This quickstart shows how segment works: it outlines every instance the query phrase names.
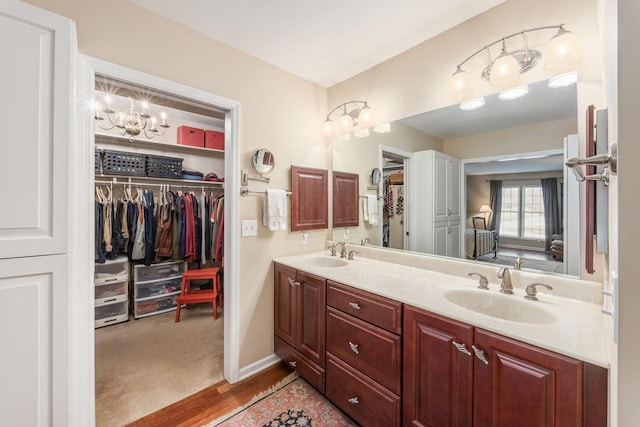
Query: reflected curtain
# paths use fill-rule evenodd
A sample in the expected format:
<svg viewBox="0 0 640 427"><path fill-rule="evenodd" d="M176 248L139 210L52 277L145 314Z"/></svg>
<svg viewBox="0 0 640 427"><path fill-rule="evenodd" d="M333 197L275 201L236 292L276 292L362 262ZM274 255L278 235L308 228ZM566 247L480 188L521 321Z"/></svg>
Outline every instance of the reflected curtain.
<svg viewBox="0 0 640 427"><path fill-rule="evenodd" d="M545 179L541 179L541 183L544 207L545 227L545 251L549 252L551 247L552 235L561 233L561 211L558 198L557 185L557 178L547 178Z"/></svg>
<svg viewBox="0 0 640 427"><path fill-rule="evenodd" d="M502 198L502 180L490 180L490 203L492 211L491 218L490 226L490 230L495 230L497 235L500 236L500 230L499 230L501 214Z"/></svg>

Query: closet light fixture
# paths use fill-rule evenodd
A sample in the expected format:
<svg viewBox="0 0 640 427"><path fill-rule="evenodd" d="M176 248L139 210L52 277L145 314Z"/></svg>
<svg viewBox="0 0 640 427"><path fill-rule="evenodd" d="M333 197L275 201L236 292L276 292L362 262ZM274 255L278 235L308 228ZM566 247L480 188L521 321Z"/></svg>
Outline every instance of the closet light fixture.
<svg viewBox="0 0 640 427"><path fill-rule="evenodd" d="M471 109L469 105L478 108L480 98L474 95L469 76L462 66L481 53L485 52L489 63L482 69L480 76L492 86L500 90L500 99L507 100L515 99L528 94L528 87L521 82L521 75L534 68L543 58L543 53L539 50L533 49L529 47L527 35L539 31L557 29L556 33L551 39L545 51L544 58L544 69L554 72L557 76L550 78L549 87L556 87L575 83L576 79L572 81L570 75L575 78L576 74L566 73L575 67L582 57L582 51L574 34L564 28L564 24L544 26L524 30L502 37L478 50L458 64L450 80L449 90L451 99L460 103L460 109ZM491 47L501 43L501 53L493 60L491 52ZM511 39L521 37L521 43L512 50L508 50L508 42L512 45Z"/></svg>
<svg viewBox="0 0 640 427"><path fill-rule="evenodd" d="M111 99L107 96L104 100L106 107L102 109L100 103L96 101L94 117L96 123L102 130L110 130L114 128L118 128L122 136L128 135L130 140L142 133L150 140L155 136L162 136L170 126L167 123L167 116L164 111L160 113L161 123L157 124L157 118L148 113L149 106L146 101L142 101L142 112L138 113L135 108L135 101L130 97L130 107L128 111L124 110L116 112L111 108ZM101 124L105 119L100 113L104 113L111 125L106 127Z"/></svg>
<svg viewBox="0 0 640 427"><path fill-rule="evenodd" d="M331 136L338 135L350 132L355 128L360 129L368 128L373 122L373 111L366 101L349 101L339 105L329 112L323 125L323 131L326 136ZM342 115L339 117L337 129L331 119L331 115L338 110L342 110Z"/></svg>

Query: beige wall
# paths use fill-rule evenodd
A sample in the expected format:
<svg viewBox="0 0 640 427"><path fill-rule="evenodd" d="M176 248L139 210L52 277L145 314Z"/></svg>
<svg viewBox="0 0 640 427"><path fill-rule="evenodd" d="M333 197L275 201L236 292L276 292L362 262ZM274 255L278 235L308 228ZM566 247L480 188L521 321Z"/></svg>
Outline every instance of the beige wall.
<svg viewBox="0 0 640 427"><path fill-rule="evenodd" d="M460 159L468 159L500 156L512 154L551 150L563 149L563 139L568 135L577 133L577 120L572 118L541 123L482 133L464 137L448 139L443 141L444 153Z"/></svg>
<svg viewBox="0 0 640 427"><path fill-rule="evenodd" d="M249 156L256 147L269 147L276 156L276 168L270 175L272 188L290 188L289 169L291 164L328 169L329 159L327 144L318 129L326 114L326 89L299 78L137 6L126 0L115 0L107 3L94 0L29 0L32 4L68 17L76 22L80 53L154 75L240 102L240 151L243 155L240 167L250 169ZM305 250L320 250L327 236L325 230L309 232L309 244L301 248L299 234L284 232L269 232L259 226L258 237L240 238L240 281L234 286L239 286L240 320L240 368L273 354L273 292L271 259ZM261 197L251 196L240 199L240 220L261 218ZM260 189L266 188L264 184L252 182L252 187Z"/></svg>
<svg viewBox="0 0 640 427"><path fill-rule="evenodd" d="M366 189L371 185L369 181L369 172L375 167L382 168L380 153L380 146L392 147L410 153L417 151L433 149L439 151L443 149L442 140L429 135L401 123L392 123L390 132L381 134L373 132L366 138L359 138L351 135L350 139L346 141L336 138L332 141L333 155L333 170L337 171L359 173L360 195L371 194L376 194L375 191ZM373 245L382 245L381 239L382 233L382 216L377 226L363 221L362 214L362 204L365 199L360 199L360 226L349 228L349 239L344 238L343 228L335 229L332 234L332 239L340 241L345 240L351 243L359 243L363 238L368 237ZM379 201L379 213L382 214L382 201ZM380 194L382 194L382 184L380 184Z"/></svg>

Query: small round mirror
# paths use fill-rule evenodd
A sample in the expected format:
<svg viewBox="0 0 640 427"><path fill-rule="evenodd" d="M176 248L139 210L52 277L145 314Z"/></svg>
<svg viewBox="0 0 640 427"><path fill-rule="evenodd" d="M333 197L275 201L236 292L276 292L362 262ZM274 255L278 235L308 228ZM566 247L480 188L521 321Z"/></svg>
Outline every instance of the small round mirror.
<svg viewBox="0 0 640 427"><path fill-rule="evenodd" d="M370 180L371 184L376 185L378 185L380 183L381 177L381 172L379 168L375 168L371 170L370 175Z"/></svg>
<svg viewBox="0 0 640 427"><path fill-rule="evenodd" d="M259 148L253 151L252 158L252 165L255 171L261 174L267 173L271 171L274 167L275 161L273 154L266 148Z"/></svg>

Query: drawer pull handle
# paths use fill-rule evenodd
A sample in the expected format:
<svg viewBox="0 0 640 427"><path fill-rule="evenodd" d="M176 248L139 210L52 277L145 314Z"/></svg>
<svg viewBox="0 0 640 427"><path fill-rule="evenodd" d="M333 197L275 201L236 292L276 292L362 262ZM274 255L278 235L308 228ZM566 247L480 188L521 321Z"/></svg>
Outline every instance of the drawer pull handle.
<svg viewBox="0 0 640 427"><path fill-rule="evenodd" d="M288 281L291 286L300 286L300 282L296 281L292 280L294 279L288 278Z"/></svg>
<svg viewBox="0 0 640 427"><path fill-rule="evenodd" d="M353 309L360 310L360 307L358 303L354 302L350 302L349 304Z"/></svg>
<svg viewBox="0 0 640 427"><path fill-rule="evenodd" d="M351 349L354 353L359 354L358 347L358 345L353 343L349 341L349 344Z"/></svg>
<svg viewBox="0 0 640 427"><path fill-rule="evenodd" d="M115 278L109 278L104 281L106 282L113 282L118 281L118 277L113 277Z"/></svg>
<svg viewBox="0 0 640 427"><path fill-rule="evenodd" d="M351 397L353 398L349 398L348 401L352 404L358 404L359 402L358 397Z"/></svg>
<svg viewBox="0 0 640 427"><path fill-rule="evenodd" d="M458 342L453 341L453 345L461 352L467 355L471 355L471 353L467 350L465 345L461 343L456 343Z"/></svg>
<svg viewBox="0 0 640 427"><path fill-rule="evenodd" d="M489 363L483 351L472 345L472 348L477 358L483 362L484 363L488 365Z"/></svg>
<svg viewBox="0 0 640 427"><path fill-rule="evenodd" d="M290 366L295 368L297 364L297 362L295 361L290 361L289 364Z"/></svg>
<svg viewBox="0 0 640 427"><path fill-rule="evenodd" d="M117 298L113 298L105 300L104 299L104 303L112 302L117 300Z"/></svg>

